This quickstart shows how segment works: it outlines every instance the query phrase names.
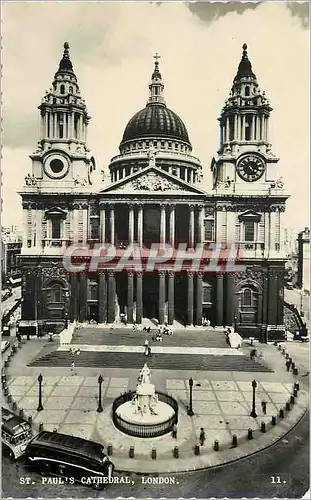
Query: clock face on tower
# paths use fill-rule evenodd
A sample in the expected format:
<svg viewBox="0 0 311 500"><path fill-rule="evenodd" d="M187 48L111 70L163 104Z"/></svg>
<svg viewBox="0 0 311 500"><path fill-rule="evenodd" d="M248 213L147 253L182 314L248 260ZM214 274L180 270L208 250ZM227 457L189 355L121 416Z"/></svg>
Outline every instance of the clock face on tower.
<svg viewBox="0 0 311 500"><path fill-rule="evenodd" d="M254 155L249 155L242 158L238 163L236 167L236 170L240 178L248 182L253 182L259 180L262 176L265 170L265 165L263 160L258 157Z"/></svg>

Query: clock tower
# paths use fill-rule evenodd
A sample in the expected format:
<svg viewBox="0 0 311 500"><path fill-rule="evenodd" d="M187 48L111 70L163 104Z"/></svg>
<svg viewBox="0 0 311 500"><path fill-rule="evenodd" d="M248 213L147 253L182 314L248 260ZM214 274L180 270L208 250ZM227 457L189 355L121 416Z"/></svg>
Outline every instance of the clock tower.
<svg viewBox="0 0 311 500"><path fill-rule="evenodd" d="M217 193L237 193L241 194L248 193L268 193L271 186L277 180L276 165L279 159L273 154L269 140L269 131L268 127L271 108L264 92L260 90L257 80L247 53L247 45L244 43L242 57L228 98L225 103L219 119L220 129L220 145L217 161L213 158L211 168L213 175L213 186Z"/></svg>

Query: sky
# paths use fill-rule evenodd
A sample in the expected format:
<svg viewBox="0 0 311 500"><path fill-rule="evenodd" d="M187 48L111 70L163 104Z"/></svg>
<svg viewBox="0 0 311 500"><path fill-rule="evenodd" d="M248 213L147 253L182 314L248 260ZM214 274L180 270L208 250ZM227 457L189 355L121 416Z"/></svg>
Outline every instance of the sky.
<svg viewBox="0 0 311 500"><path fill-rule="evenodd" d="M261 89L265 90L273 110L270 120L270 138L274 152L279 158L279 175L283 177L286 190L291 196L287 203L285 225L294 235L309 224L309 53L308 2L209 3L149 2L4 2L2 20L3 107L3 130L2 172L3 226L22 224L21 197L16 193L23 187L25 175L32 171L29 156L35 149L39 136L39 112L37 108L46 90L50 88L66 41L70 44L70 53L81 91L92 119L88 128L88 144L96 159L98 169L107 169L110 159L117 154L124 129L131 116L145 106L148 95L148 87L154 63L153 55L157 52L161 55L160 68L165 87L164 94L168 107L177 113L186 125L193 148L193 155L201 159L204 175L202 187L210 192L212 183L210 164L219 144L218 116L230 90L241 56L243 42L248 43L248 53Z"/></svg>

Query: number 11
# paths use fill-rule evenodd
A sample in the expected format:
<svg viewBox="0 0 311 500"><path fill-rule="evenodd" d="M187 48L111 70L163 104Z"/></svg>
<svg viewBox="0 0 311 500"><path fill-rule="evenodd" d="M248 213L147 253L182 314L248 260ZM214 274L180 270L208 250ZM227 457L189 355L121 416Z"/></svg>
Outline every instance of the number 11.
<svg viewBox="0 0 311 500"><path fill-rule="evenodd" d="M281 479L280 476L271 476L271 483L274 484L279 484L281 483Z"/></svg>

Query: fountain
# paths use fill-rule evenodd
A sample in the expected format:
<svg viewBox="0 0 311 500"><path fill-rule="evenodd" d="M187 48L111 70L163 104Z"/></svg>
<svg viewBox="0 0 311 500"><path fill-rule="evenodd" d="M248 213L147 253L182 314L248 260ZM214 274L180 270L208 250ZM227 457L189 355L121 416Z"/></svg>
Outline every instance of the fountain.
<svg viewBox="0 0 311 500"><path fill-rule="evenodd" d="M178 415L178 406L176 401L169 395L155 391L155 385L150 382L151 373L146 363L140 372L136 392L127 393L116 399L113 405L113 420L116 427L123 432L130 435L140 437L156 437L167 433L171 431L174 424L177 423Z"/></svg>

